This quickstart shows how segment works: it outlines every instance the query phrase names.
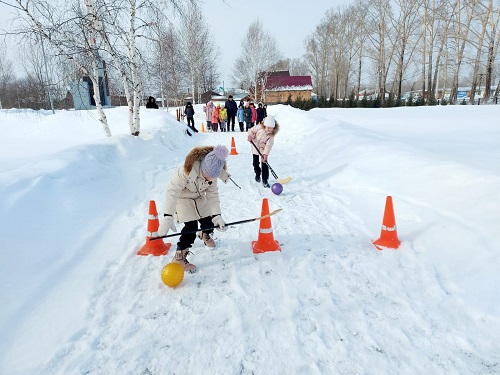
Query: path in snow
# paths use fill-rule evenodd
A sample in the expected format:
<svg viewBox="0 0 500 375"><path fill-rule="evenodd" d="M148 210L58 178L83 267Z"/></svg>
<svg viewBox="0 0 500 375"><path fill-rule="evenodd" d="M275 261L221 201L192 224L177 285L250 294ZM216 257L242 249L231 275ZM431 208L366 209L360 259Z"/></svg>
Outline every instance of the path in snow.
<svg viewBox="0 0 500 375"><path fill-rule="evenodd" d="M165 162L143 174L151 196L140 197L124 216L108 224L96 246L104 249L114 241L123 245L123 232L129 233L121 256L109 262L96 281L87 323L40 369L40 373L70 374L97 373L171 374L175 373L264 374L303 373L308 374L414 373L495 373L499 357L491 357L492 349L483 345L496 341L453 296L454 286L428 263L420 250L407 243L398 251L377 252L365 235L377 229L367 228L360 217L350 209L348 196L321 182L321 175L312 180L308 174L309 160L305 162L285 143L278 139L269 161L280 177L292 176L280 197L253 181L250 149L244 133L198 134L179 150L178 163L195 143L230 146L231 137L235 136L238 156L229 156L229 171L241 190L230 183L221 186L223 216L227 222L260 216L262 198L268 197L271 210L282 208L280 213L272 217L275 239L281 243L283 251L256 255L251 252L251 241L258 239L258 223L242 224L218 235L218 247L213 251L205 249L199 240L194 244L192 261L199 267L199 273L186 276L181 285L173 289L165 287L160 280L161 269L173 257L173 250L165 257L140 257L135 254L144 241L148 199L155 199L161 213L166 182L175 168ZM298 137L289 142L301 142Z"/></svg>

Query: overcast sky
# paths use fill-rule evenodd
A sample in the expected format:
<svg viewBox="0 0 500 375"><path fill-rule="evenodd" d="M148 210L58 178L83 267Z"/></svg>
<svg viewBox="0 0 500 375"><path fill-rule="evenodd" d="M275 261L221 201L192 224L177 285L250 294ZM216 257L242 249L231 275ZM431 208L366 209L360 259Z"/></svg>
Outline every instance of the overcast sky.
<svg viewBox="0 0 500 375"><path fill-rule="evenodd" d="M308 1L286 0L254 0L250 2L240 1L205 0L203 6L206 18L213 26L212 30L215 40L221 51L219 62L221 77L227 87L231 85L230 78L234 63L241 53L241 43L248 30L249 26L256 21L260 20L264 30L275 38L278 47L285 58L299 58L305 53L304 41L307 36L311 35L328 9L335 8L344 4L352 3L354 1L330 0L312 0Z"/></svg>
<svg viewBox="0 0 500 375"><path fill-rule="evenodd" d="M231 87L230 77L234 62L241 54L240 48L242 40L251 24L258 20L262 23L264 30L275 38L278 47L285 58L298 58L304 54L304 41L307 36L312 34L327 10L333 8L354 2L347 0L314 0L310 1L284 0L254 0L250 2L229 0L204 0L202 5L206 19L211 26L213 36L216 44L220 48L219 66L221 74L220 86L224 82L225 87ZM8 20L12 15L12 9L0 2L0 29L8 29ZM15 58L11 53L10 58Z"/></svg>

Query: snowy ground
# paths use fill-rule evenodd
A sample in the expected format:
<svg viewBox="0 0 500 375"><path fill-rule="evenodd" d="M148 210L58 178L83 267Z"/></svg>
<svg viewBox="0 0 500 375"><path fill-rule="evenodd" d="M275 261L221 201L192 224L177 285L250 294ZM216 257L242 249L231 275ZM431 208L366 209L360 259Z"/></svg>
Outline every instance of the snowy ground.
<svg viewBox="0 0 500 375"><path fill-rule="evenodd" d="M280 177L293 177L279 197L253 181L250 148L244 133L199 133L189 138L168 111L141 110L142 130L140 138L129 136L126 108L107 110L113 136L106 139L92 112L47 112L0 110L0 238L0 374L500 374L500 195L500 106L457 106L385 109L317 109L305 112L285 106L272 106L268 109L282 125L268 162ZM143 257L135 255L145 241L149 200L155 200L161 213L165 184L192 147L200 145L230 144L233 136L239 156L229 156L229 171L241 190L231 183L221 185L223 217L230 222L259 216L263 197L269 199L270 210L283 209L272 218L275 239L279 241L283 251L254 255L250 245L258 236L259 222L235 226L218 235L218 248L210 252L198 240L192 250L199 273L186 276L177 288L168 288L160 281L161 268L170 261L174 251L163 257ZM386 197L392 195L401 248L379 251L370 242L379 237ZM196 124L201 127L201 106L196 106Z"/></svg>

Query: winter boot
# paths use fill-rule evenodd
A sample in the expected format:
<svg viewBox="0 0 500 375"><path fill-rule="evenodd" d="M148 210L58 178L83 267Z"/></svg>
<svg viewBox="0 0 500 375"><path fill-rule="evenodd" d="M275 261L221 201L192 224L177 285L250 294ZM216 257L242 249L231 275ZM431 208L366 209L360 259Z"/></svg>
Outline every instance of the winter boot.
<svg viewBox="0 0 500 375"><path fill-rule="evenodd" d="M180 250L182 249L177 249L173 259L172 258L172 263L176 263L181 265L183 267L184 271L191 273L195 273L197 271L197 267L193 264L190 263L186 258L189 253L193 254L188 249Z"/></svg>
<svg viewBox="0 0 500 375"><path fill-rule="evenodd" d="M261 175L256 175L255 177L255 181L258 182L260 182L261 181L260 176Z"/></svg>
<svg viewBox="0 0 500 375"><path fill-rule="evenodd" d="M270 188L270 186L267 180L263 180L263 186L266 188Z"/></svg>
<svg viewBox="0 0 500 375"><path fill-rule="evenodd" d="M206 247L210 248L214 248L216 245L215 246L215 241L211 238L210 234L203 232L200 231L197 233L199 238L203 241Z"/></svg>

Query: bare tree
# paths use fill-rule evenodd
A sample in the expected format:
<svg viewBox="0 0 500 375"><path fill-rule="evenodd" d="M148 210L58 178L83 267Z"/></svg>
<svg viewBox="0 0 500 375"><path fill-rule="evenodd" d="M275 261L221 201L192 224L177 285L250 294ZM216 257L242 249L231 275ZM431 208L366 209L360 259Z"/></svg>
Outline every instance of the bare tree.
<svg viewBox="0 0 500 375"><path fill-rule="evenodd" d="M454 62L452 66L453 70L453 79L450 96L450 101L456 101L459 82L460 69L463 61L465 48L468 42L472 22L475 15L475 11L477 0L454 0L453 8L453 12L450 18L452 19L452 45L454 49Z"/></svg>
<svg viewBox="0 0 500 375"><path fill-rule="evenodd" d="M193 104L196 104L203 80L203 72L214 68L216 55L210 32L210 28L201 11L196 5L190 4L181 23L178 37L182 51L183 63L185 67L192 93Z"/></svg>
<svg viewBox="0 0 500 375"><path fill-rule="evenodd" d="M13 105L13 102L10 100L11 96L10 90L14 77L13 72L12 63L6 56L6 48L4 45L0 45L0 109L4 107L9 107Z"/></svg>
<svg viewBox="0 0 500 375"><path fill-rule="evenodd" d="M309 66L307 62L304 58L284 58L286 59L281 59L274 64L268 67L269 70L273 71L288 70L291 76L303 76L309 74Z"/></svg>
<svg viewBox="0 0 500 375"><path fill-rule="evenodd" d="M385 98L387 79L393 56L396 51L395 35L399 32L393 29L389 21L390 19L394 18L390 1L388 0L372 0L367 3L368 17L367 25L372 27L368 34L368 41L371 43L369 48L374 58L377 81L377 93L383 100Z"/></svg>
<svg viewBox="0 0 500 375"><path fill-rule="evenodd" d="M417 32L419 25L419 10L421 2L413 0L395 0L395 4L398 8L399 11L395 13L391 20L394 29L398 31L395 56L396 60L396 66L394 83L397 87L396 92L397 98L401 98L402 94L402 86L405 73L412 56L416 48L419 36Z"/></svg>
<svg viewBox="0 0 500 375"><path fill-rule="evenodd" d="M78 17L67 18L67 12L74 15L79 9L78 7L65 7L66 3L54 5L47 1L40 0L30 1L15 0L15 8L23 14L24 25L20 31L26 38L39 37L49 42L57 52L60 58L72 59L77 62L78 69L88 76L93 81L94 97L99 118L106 136L112 136L103 110L99 93L99 82L98 77L99 63L98 52L93 42L92 24L88 22L87 14L83 13ZM79 56L79 59L74 59L74 56Z"/></svg>
<svg viewBox="0 0 500 375"><path fill-rule="evenodd" d="M241 48L242 52L235 62L233 70L233 81L238 87L252 88L255 99L257 99L258 82L261 78L265 84L266 77L263 77L261 73L267 72L269 67L273 65L281 59L281 54L278 49L274 37L265 31L261 22L257 20L249 26L248 30L241 43Z"/></svg>
<svg viewBox="0 0 500 375"><path fill-rule="evenodd" d="M312 73L315 90L319 96L326 97L330 97L330 92L327 88L327 82L329 67L329 60L328 58L329 54L327 26L323 23L317 26L315 32L305 40L306 50L305 58L309 65Z"/></svg>
<svg viewBox="0 0 500 375"><path fill-rule="evenodd" d="M474 35L474 42L470 41L471 47L476 49L476 56L471 63L473 67L472 74L472 81L470 95L470 100L472 104L474 101L476 91L476 87L479 86L479 90L481 90L481 81L485 74L480 72L481 66L481 58L483 54L484 42L487 31L487 24L488 24L490 8L485 6L480 2L476 8L477 22L474 22L470 32Z"/></svg>
<svg viewBox="0 0 500 375"><path fill-rule="evenodd" d="M156 2L145 0L129 0L125 2L118 0L84 0L82 5L78 0L70 0L64 3L55 5L47 0L15 0L15 8L24 15L25 25L19 32L26 36L39 35L50 43L56 50L60 58L65 58L72 61L71 65L91 79L93 84L96 107L101 122L107 136L111 135L100 99L98 72L103 69L103 57L109 57L115 70L120 75L129 108L129 121L131 134L138 135L140 130L140 116L139 112L142 95L144 75L139 68L142 60L140 49L137 42L139 38L145 37L146 31L153 23L148 19L148 15L161 12L169 5L176 10L181 9L179 0L160 0ZM191 4L197 0L189 0Z"/></svg>
<svg viewBox="0 0 500 375"><path fill-rule="evenodd" d="M166 97L172 97L181 104L181 99L179 96L183 83L182 62L182 49L180 43L177 38L177 35L171 27L165 33L161 40L162 48L162 54L164 54L164 58L162 60L162 69L161 73L165 84L165 91L170 94Z"/></svg>
<svg viewBox="0 0 500 375"><path fill-rule="evenodd" d="M484 97L489 100L491 93L492 77L495 58L497 54L500 40L500 29L499 25L500 19L500 8L497 1L497 7L494 7L493 0L489 0L487 6L487 25L486 36L488 45L487 50L487 58L485 70L485 88ZM497 97L500 86L500 81L499 82L495 94Z"/></svg>

